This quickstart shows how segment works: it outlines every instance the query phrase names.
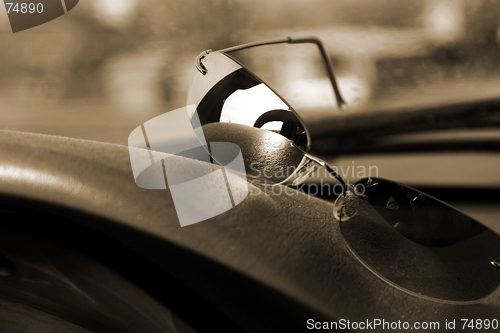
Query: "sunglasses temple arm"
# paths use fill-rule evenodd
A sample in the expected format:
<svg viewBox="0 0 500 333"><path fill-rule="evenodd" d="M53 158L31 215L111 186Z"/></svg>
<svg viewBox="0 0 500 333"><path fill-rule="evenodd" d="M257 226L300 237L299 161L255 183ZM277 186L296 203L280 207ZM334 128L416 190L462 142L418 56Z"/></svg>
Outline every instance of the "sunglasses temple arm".
<svg viewBox="0 0 500 333"><path fill-rule="evenodd" d="M321 40L313 36L308 37L300 37L296 38L290 37L283 39L279 39L262 42L250 43L218 50L218 52L225 53L233 52L258 46L270 45L286 43L291 44L302 44L311 43L317 45L321 55L322 59L325 64L328 74L339 109L345 109L346 103L342 97L340 92L330 59L329 58L323 44L322 44Z"/></svg>
<svg viewBox="0 0 500 333"><path fill-rule="evenodd" d="M336 99L338 107L342 110L346 107L346 103L343 98L340 92L334 72L333 67L321 40L315 37L304 37L296 38L288 37L288 43L292 44L307 43L311 43L316 44L319 50L326 67L330 81L331 82Z"/></svg>

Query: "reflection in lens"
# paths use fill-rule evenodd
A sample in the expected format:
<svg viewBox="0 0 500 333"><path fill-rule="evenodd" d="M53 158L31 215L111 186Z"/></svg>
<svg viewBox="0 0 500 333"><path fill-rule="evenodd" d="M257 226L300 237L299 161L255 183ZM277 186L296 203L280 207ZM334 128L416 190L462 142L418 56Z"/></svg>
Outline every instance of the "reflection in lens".
<svg viewBox="0 0 500 333"><path fill-rule="evenodd" d="M196 109L202 126L210 123L221 122L241 124L266 129L268 123L274 123L273 131L284 136L300 146L307 146L307 136L304 127L296 114L274 92L257 78L242 67L217 82L201 100ZM197 79L207 79L201 75L197 75ZM281 127L277 127L276 122L281 123Z"/></svg>
<svg viewBox="0 0 500 333"><path fill-rule="evenodd" d="M240 147L243 157L248 180L255 184L255 181L262 183L281 183L291 176L296 171L296 166L300 164L303 158L303 154L298 150L290 147L290 141L277 133L239 124L221 123L214 123L203 126L203 132L208 142L229 142L234 143Z"/></svg>
<svg viewBox="0 0 500 333"><path fill-rule="evenodd" d="M220 122L229 122L242 124L252 126L259 117L268 111L275 109L283 109L287 110L288 106L266 86L262 82L250 88L237 90L226 99L222 108Z"/></svg>
<svg viewBox="0 0 500 333"><path fill-rule="evenodd" d="M237 143L241 148L248 172L262 176L271 182L282 182L291 176L304 160L303 154L289 144L292 142L301 148L306 148L308 143L307 133L299 117L282 99L258 78L228 56L217 52L206 54L202 60L207 72L204 76L201 72L195 76L188 95L188 104L195 104L198 118L191 115L194 129L201 128L207 141L221 141Z"/></svg>
<svg viewBox="0 0 500 333"><path fill-rule="evenodd" d="M366 188L365 198L355 196L358 215L347 219L339 219L343 237L356 255L372 270L394 283L408 290L428 297L457 301L471 301L487 296L500 285L500 271L491 265L491 258L500 256L500 236L476 221L448 205L417 190L381 179L372 178L360 181Z"/></svg>

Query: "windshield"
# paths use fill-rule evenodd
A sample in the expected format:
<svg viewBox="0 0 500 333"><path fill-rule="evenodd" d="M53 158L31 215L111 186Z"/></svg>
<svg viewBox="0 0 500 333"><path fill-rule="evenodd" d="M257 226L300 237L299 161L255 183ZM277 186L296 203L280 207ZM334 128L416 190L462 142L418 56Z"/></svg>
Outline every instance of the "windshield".
<svg viewBox="0 0 500 333"><path fill-rule="evenodd" d="M500 33L497 15L500 9L500 3L485 0L467 1L456 0L382 1L363 0L349 1L261 1L247 3L223 1L212 4L197 0L180 3L173 3L155 0L88 0L80 2L65 15L42 25L12 34L5 6L0 6L0 86L1 128L123 144L127 143L128 134L139 124L168 111L185 106L188 88L195 73L193 60L202 50L216 50L244 43L285 37L314 35L322 40L334 69L340 90L350 108L368 113L372 110L387 107L397 113L400 106L429 105L458 102L472 98L500 98L499 47ZM231 55L254 72L300 113L300 109L309 110L316 122L321 122L325 114L342 113L335 106L336 101L325 73L321 58L314 45L283 45L250 49L245 53ZM392 171L382 172L397 164L386 159L377 163L382 176L405 182L417 172L400 167L401 172L394 178ZM494 161L483 162L466 158L465 164L481 170L476 173L481 176L499 163ZM480 183L499 186L500 180L489 176ZM355 160L366 168L375 164L370 156L365 161ZM427 172L411 178L410 183L425 176ZM336 165L352 166L350 159ZM352 179L360 179L357 168ZM443 170L444 177L450 170Z"/></svg>
<svg viewBox="0 0 500 333"><path fill-rule="evenodd" d="M181 4L166 4L160 1L126 0L116 4L109 0L83 0L66 15L43 25L13 34L4 7L0 5L0 89L2 128L120 143L125 143L130 129L152 117L183 106L192 76L192 59L204 49L217 49L248 42L297 35L316 35L323 41L335 68L341 91L350 105L408 104L448 100L470 95L498 95L499 67L499 25L495 15L500 9L500 4L486 0L468 1L443 0L435 1L378 1L364 0L335 2L320 0L304 3L297 1L280 1L227 5L193 1ZM286 50L267 56L263 50L252 50L254 57L248 60L249 64L266 61L270 69L263 81L286 81L290 89L306 103L319 107L334 101L327 83L317 72L320 61L312 49L301 52ZM298 72L308 73L299 78ZM278 20L273 13L280 13Z"/></svg>

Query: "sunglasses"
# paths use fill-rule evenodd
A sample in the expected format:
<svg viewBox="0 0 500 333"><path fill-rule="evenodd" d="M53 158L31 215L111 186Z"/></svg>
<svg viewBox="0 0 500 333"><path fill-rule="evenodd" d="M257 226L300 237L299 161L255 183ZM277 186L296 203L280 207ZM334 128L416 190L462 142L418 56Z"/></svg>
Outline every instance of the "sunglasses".
<svg viewBox="0 0 500 333"><path fill-rule="evenodd" d="M498 262L492 258L500 258L500 236L482 224L447 204L413 188L380 178L365 178L353 184L346 182L328 163L308 153L311 147L311 136L301 115L276 91L240 62L233 57L231 53L259 46L279 44L296 44L311 43L317 46L323 60L325 72L331 84L338 108L344 110L346 105L339 90L332 66L323 45L319 39L312 37L302 38L289 38L258 43L246 44L217 51L204 51L194 60L197 71L188 92L187 102L191 124L204 142L230 142L240 146L248 180L265 186L278 184L296 186L305 182L312 173L322 167L340 182L344 190L335 202L333 212L347 246L362 264L374 274L395 287L419 297L456 302L471 302L487 296L497 289L500 284L500 271ZM222 165L235 158L229 150L226 155L218 153L214 160Z"/></svg>

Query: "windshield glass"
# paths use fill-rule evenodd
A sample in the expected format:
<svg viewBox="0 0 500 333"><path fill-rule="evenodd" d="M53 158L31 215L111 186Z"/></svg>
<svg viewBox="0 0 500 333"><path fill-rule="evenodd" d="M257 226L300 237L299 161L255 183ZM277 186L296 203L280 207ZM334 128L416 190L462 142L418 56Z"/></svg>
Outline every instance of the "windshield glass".
<svg viewBox="0 0 500 333"><path fill-rule="evenodd" d="M165 112L184 106L187 91L193 75L193 59L204 49L218 49L244 43L296 35L316 35L323 41L338 77L340 89L349 104L365 106L367 111L374 105L432 103L437 100L451 101L473 95L499 95L499 26L497 18L500 3L485 0L469 1L444 0L403 2L395 0L383 1L360 0L352 1L268 1L208 4L202 1L175 4L154 0L127 0L111 5L113 1L89 0L82 1L68 13L43 25L17 33L12 33L4 5L0 7L0 103L3 128L125 144L129 133L136 125ZM273 82L286 84L297 100L289 104L302 103L319 109L334 103L334 98L321 72L321 62L313 46L295 53L293 45L276 52L254 49L245 60L248 66L259 64L267 70L265 77L258 75L272 86Z"/></svg>
<svg viewBox="0 0 500 333"><path fill-rule="evenodd" d="M366 114L386 108L395 113L402 112L401 106L433 106L444 103L458 103L472 99L500 98L499 31L498 15L500 3L496 1L428 0L411 1L385 0L325 1L259 1L250 3L223 1L212 4L198 0L179 3L168 3L157 0L130 0L115 2L111 0L85 0L55 20L21 32L12 33L5 6L0 6L0 88L1 128L122 144L126 144L128 135L137 125L166 112L186 106L187 93L196 71L193 59L205 49L217 50L245 43L295 36L317 36L323 43L333 67L340 90L350 108ZM314 45L285 45L252 48L231 55L257 75L301 115L321 125L326 115L345 115L338 108L319 53ZM346 171L344 177L354 181L370 174L358 173L377 165L380 176L411 184L438 182L445 185L455 185L457 180L468 186L500 187L500 178L495 170L500 160L491 154L455 156L450 166L451 156L439 153L430 162L427 156L410 156L401 159L389 156L376 160L371 156L332 161ZM429 140L431 147L435 140L476 140L479 135L485 140L499 135L497 129L456 130L419 137L393 138L395 142ZM336 140L343 153L352 151L354 147ZM361 139L355 147L367 146ZM335 155L338 151L330 150L328 154ZM269 122L266 126L278 126ZM468 178L463 174L475 174Z"/></svg>

